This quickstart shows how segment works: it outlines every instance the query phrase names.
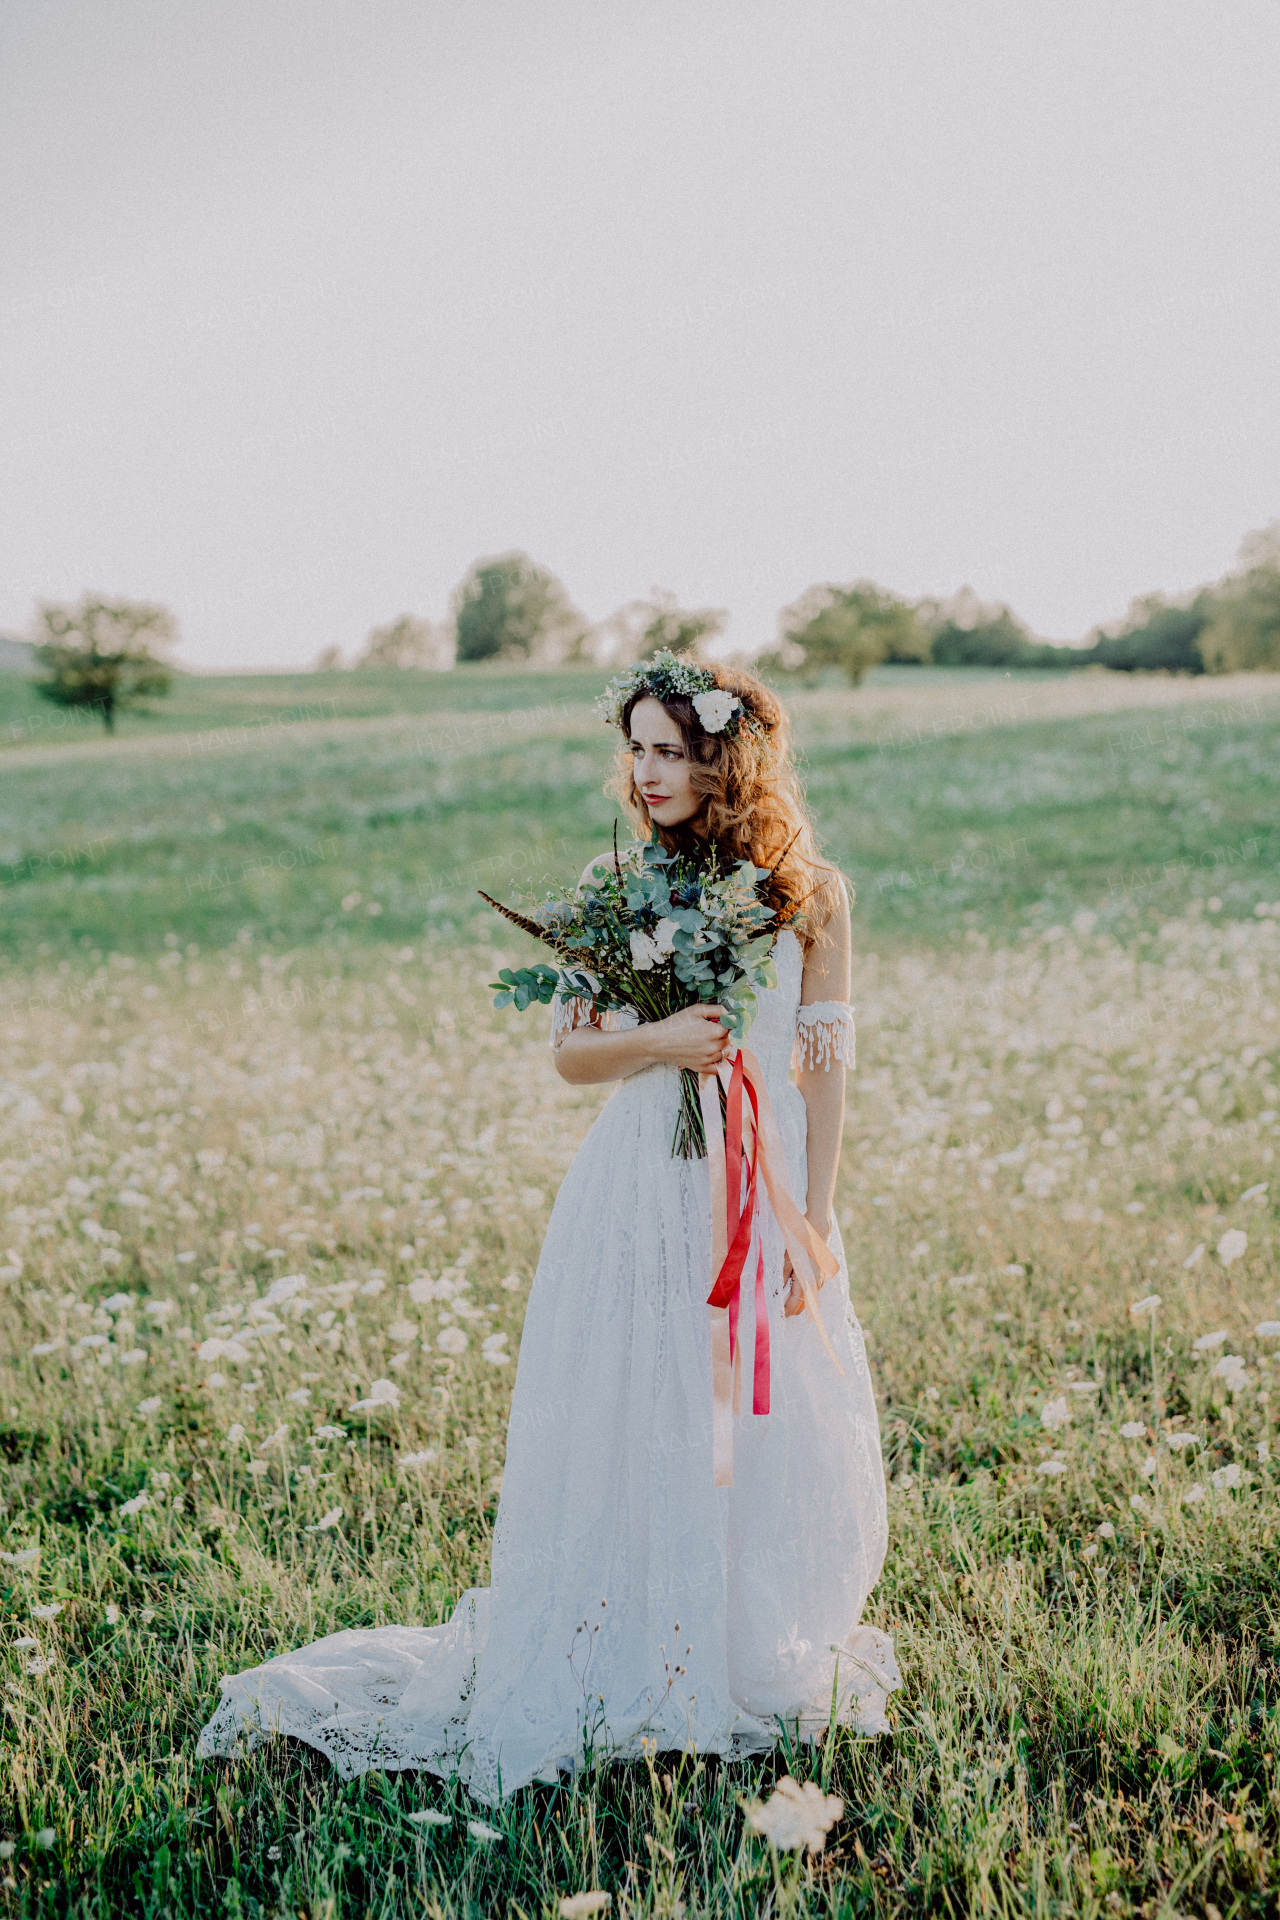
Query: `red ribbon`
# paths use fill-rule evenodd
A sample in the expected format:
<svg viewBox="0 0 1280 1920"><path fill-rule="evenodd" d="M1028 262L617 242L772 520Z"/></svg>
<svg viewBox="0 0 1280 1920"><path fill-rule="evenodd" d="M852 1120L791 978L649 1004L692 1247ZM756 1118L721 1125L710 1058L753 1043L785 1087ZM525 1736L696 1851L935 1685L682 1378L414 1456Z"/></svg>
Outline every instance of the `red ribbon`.
<svg viewBox="0 0 1280 1920"><path fill-rule="evenodd" d="M741 1353L738 1331L742 1278L758 1222L760 1178L763 1182L805 1300L805 1310L817 1326L827 1353L843 1375L817 1308L818 1276L829 1278L838 1271L838 1261L802 1215L791 1192L782 1144L757 1058L741 1046L719 1071L701 1074L699 1090L707 1141L711 1191L713 1266L716 1278L707 1303L712 1310L713 1448L715 1485L732 1485L733 1417L741 1412ZM759 1240L754 1287L755 1325L752 1412L767 1415L770 1402L770 1352L762 1235ZM722 1128L717 1079L726 1087L726 1121Z"/></svg>

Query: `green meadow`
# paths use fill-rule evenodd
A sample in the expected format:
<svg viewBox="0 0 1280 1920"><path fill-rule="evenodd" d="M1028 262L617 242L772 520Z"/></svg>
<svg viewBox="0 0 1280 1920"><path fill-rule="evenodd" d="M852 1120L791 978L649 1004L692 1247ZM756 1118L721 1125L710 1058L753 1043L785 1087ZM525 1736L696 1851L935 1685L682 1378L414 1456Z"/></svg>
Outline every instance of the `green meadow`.
<svg viewBox="0 0 1280 1920"><path fill-rule="evenodd" d="M17 676L0 676L0 1898L15 1916L267 1917L694 1916L1275 1915L1280 1835L1280 1365L1276 1152L1280 1131L1280 685L1262 676L1216 683L879 669L862 689L795 690L796 737L824 846L853 879L859 1071L850 1078L838 1207L881 1410L891 1550L866 1618L894 1632L904 1676L889 1737L830 1736L739 1767L694 1752L623 1767L595 1748L573 1780L478 1810L453 1781L377 1774L344 1784L316 1756L280 1741L233 1765L194 1757L222 1675L339 1627L443 1620L465 1586L485 1582L524 1307L557 1184L604 1095L553 1074L544 1012L495 1013L484 982L531 948L476 897L515 899L608 845L610 738L589 709L599 674L342 674L182 680L156 715L56 728ZM747 1817L786 1772L844 1801L822 1853L773 1853ZM308 1283L277 1315L263 1297L286 1270ZM396 1402L356 1413L375 1379L395 1381Z"/></svg>
<svg viewBox="0 0 1280 1920"><path fill-rule="evenodd" d="M177 698L154 719L131 716L115 742L79 723L75 742L14 746L0 761L0 950L14 963L95 949L149 952L171 932L201 944L226 945L245 925L275 945L353 947L468 929L479 888L512 899L546 875L574 873L609 840L619 811L603 792L613 745L589 706L599 675L487 673L341 674L179 682ZM1275 750L1278 697L1247 693L1155 712L1105 710L1065 720L1037 714L1062 682L1040 677L1010 693L1007 678L990 677L991 711L1015 720L945 732L953 687L974 696L971 676L884 670L870 693L901 695L902 723L868 724L863 694L837 688L798 695L796 737L826 847L855 883L859 938L936 944L971 926L1006 939L1030 918L1094 911L1120 932L1155 924L1191 894L1218 895L1227 914L1247 913L1268 893L1280 855L1280 759Z"/></svg>

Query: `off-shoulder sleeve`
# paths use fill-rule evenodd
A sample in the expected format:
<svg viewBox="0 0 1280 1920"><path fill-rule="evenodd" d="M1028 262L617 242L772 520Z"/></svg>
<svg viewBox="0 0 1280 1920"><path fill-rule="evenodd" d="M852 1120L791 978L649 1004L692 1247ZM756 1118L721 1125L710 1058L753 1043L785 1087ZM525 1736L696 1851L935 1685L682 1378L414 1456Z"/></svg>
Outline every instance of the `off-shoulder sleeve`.
<svg viewBox="0 0 1280 1920"><path fill-rule="evenodd" d="M639 1023L638 1012L631 1007L601 1013L596 1011L591 1000L585 997L572 997L562 1000L558 994L552 1001L552 1026L550 1043L553 1049L558 1048L565 1036L576 1028L589 1025L603 1032L626 1031Z"/></svg>
<svg viewBox="0 0 1280 1920"><path fill-rule="evenodd" d="M794 1063L798 1069L815 1070L819 1065L828 1071L832 1062L841 1062L850 1068L856 1066L856 1042L853 1009L846 1002L822 1002L801 1006L798 1011Z"/></svg>

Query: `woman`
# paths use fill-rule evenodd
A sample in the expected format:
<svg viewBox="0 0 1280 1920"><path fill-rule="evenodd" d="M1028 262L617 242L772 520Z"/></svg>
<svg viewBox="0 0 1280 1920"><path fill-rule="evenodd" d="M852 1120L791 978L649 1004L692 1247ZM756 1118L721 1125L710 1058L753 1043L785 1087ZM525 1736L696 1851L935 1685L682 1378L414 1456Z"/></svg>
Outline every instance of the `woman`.
<svg viewBox="0 0 1280 1920"><path fill-rule="evenodd" d="M790 755L788 717L755 675L663 655L616 678L603 705L623 731L617 791L639 831L721 865L747 857L771 873L768 895L783 925L774 946L777 986L762 992L747 1044L760 1063L796 1199L839 1266L816 1299L826 1337L810 1316L764 1192L746 1272L762 1249L770 1336L770 1412L734 1416L732 1485L716 1485L712 1462L712 1245L708 1161L672 1158L681 1068L710 1072L733 1048L712 1005L641 1025L626 1013L595 1018L587 1002L556 1006L552 1037L559 1073L572 1084L617 1083L561 1185L534 1281L521 1343L488 1589L468 1590L445 1626L347 1630L223 1683L223 1701L200 1739L203 1754L230 1754L277 1730L324 1750L343 1774L421 1766L460 1777L486 1802L576 1764L587 1747L625 1758L644 1741L736 1757L772 1746L782 1722L805 1738L827 1728L835 1690L838 1718L868 1732L886 1730L886 1693L900 1683L889 1638L857 1624L887 1547L885 1493L873 1392L832 1209L844 1111L845 1065L853 1065L848 897L838 872L818 862ZM752 1379L757 1327L748 1287L739 1328L745 1378Z"/></svg>

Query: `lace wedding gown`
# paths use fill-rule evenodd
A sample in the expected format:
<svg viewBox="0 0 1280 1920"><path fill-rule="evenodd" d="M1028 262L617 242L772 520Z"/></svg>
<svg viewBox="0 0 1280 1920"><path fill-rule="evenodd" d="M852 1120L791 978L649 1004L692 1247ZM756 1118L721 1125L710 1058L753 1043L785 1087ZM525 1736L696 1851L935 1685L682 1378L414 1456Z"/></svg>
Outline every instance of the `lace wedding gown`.
<svg viewBox="0 0 1280 1920"><path fill-rule="evenodd" d="M627 1757L642 1741L736 1757L773 1745L781 1719L806 1738L827 1728L835 1685L838 1717L866 1732L886 1731L886 1693L900 1683L890 1638L857 1624L886 1552L886 1495L872 1385L838 1238L841 1269L818 1296L841 1376L806 1316L783 1318L782 1238L763 1192L760 1201L771 1342L771 1413L734 1419L734 1485L713 1485L709 1186L707 1162L671 1159L679 1086L676 1069L654 1066L617 1084L577 1154L554 1204L522 1331L489 1586L466 1591L445 1625L345 1630L222 1682L222 1700L199 1740L202 1755L233 1756L276 1732L302 1739L329 1756L341 1775L419 1767L459 1776L488 1803L582 1758L584 1743ZM787 1072L794 1053L813 1065L852 1057L853 1023L847 1006L800 1007L802 953L789 930L776 942L777 987L762 993L748 1043L761 1062L799 1205L804 1208L806 1109ZM753 1288L744 1284L740 1327L748 1406L754 1346Z"/></svg>

